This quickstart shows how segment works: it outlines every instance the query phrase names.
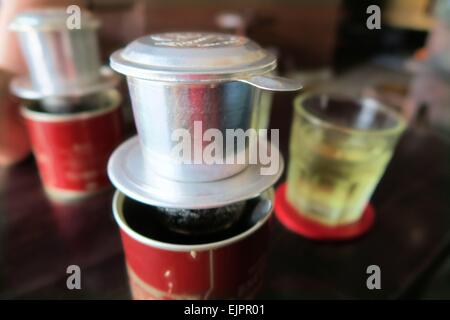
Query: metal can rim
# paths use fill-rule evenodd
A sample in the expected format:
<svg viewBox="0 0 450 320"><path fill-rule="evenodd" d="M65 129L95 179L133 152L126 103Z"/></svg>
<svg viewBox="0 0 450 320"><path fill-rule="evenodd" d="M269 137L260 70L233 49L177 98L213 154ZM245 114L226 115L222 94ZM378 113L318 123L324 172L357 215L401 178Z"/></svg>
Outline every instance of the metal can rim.
<svg viewBox="0 0 450 320"><path fill-rule="evenodd" d="M200 244L188 245L168 243L149 238L134 231L126 222L123 213L123 203L126 195L118 190L115 191L113 198L113 212L114 218L121 230L122 230L134 240L151 247L168 251L181 252L189 252L193 251L197 252L202 251L206 251L218 249L231 245L246 238L255 233L265 225L273 213L274 207L274 192L273 187L271 187L261 193L258 197L264 196L271 201L270 208L265 215L260 218L254 225L243 232L227 239L205 244Z"/></svg>
<svg viewBox="0 0 450 320"><path fill-rule="evenodd" d="M44 122L53 122L51 123L73 121L92 118L100 116L110 112L120 107L122 100L121 95L118 90L114 89L110 89L103 92L108 95L110 99L110 105L106 107L85 111L75 113L71 113L59 114L40 111L31 110L29 106L23 106L20 108L22 116L27 119Z"/></svg>

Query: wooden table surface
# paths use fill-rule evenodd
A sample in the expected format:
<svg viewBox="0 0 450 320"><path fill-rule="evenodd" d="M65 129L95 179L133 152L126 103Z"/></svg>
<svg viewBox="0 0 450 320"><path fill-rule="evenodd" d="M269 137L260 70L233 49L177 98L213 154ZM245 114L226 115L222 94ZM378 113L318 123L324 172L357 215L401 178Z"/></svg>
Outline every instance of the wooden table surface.
<svg viewBox="0 0 450 320"><path fill-rule="evenodd" d="M395 155L373 197L373 203L376 209L376 221L372 230L360 239L341 243L323 243L307 240L286 230L277 221L272 235L269 262L264 285L259 297L279 299L312 298L383 298L422 297L427 283L436 278L449 263L445 259L449 256L450 233L450 140L431 124L413 124L402 139ZM44 194L33 158L7 170L0 171L0 298L130 298L119 234L111 213L112 190L76 204L66 205L51 203ZM290 127L292 95L276 95L271 127L280 129L281 149L286 158ZM68 290L66 286L66 267L72 264L80 265L82 272L82 290ZM366 286L366 267L373 264L380 266L382 290L369 291ZM354 90L363 85L357 80L368 71L363 68L341 81ZM427 296L444 298L449 291L444 288L438 296L428 293ZM398 77L397 72L382 70L385 77Z"/></svg>

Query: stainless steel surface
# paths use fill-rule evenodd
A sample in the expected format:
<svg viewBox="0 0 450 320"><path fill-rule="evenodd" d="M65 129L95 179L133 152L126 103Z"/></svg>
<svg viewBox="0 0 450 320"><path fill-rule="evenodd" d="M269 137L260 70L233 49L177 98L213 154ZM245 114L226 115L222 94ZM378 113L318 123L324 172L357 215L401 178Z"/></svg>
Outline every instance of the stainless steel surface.
<svg viewBox="0 0 450 320"><path fill-rule="evenodd" d="M301 85L298 81L269 75L276 67L277 62L275 56L262 48L255 42L245 37L220 33L190 32L180 32L176 33L165 33L149 35L135 40L123 49L117 51L111 55L111 67L118 72L122 73L129 77L135 77L155 81L167 81L195 83L209 81L244 81L262 89L277 91L295 91L301 89Z"/></svg>
<svg viewBox="0 0 450 320"><path fill-rule="evenodd" d="M29 98L29 91L34 92L36 96L56 96L85 94L89 87L104 82L111 82L112 74L101 73L101 66L96 31L100 22L86 11L81 12L80 29L68 29L67 23L69 15L63 7L59 9L39 9L19 14L9 27L16 32L29 70L30 81L29 90L15 90L14 92L24 98ZM22 86L16 84L15 88L27 87L26 80L21 80Z"/></svg>
<svg viewBox="0 0 450 320"><path fill-rule="evenodd" d="M195 82L209 80L213 81L234 79L267 73L276 68L276 60L274 56L246 37L217 33L203 33L181 32L179 33L170 33L154 34L139 38L128 45L123 49L115 52L111 57L111 65L113 69L130 77L137 77L149 80L185 82Z"/></svg>
<svg viewBox="0 0 450 320"><path fill-rule="evenodd" d="M276 76L270 76L266 75L264 76L254 76L247 78L239 79L239 81L249 84L260 89L272 91L296 91L300 90L304 87L296 80L289 79Z"/></svg>
<svg viewBox="0 0 450 320"><path fill-rule="evenodd" d="M80 96L92 94L113 88L117 86L120 80L120 76L113 72L109 67L104 66L99 69L100 78L95 83L82 85L76 85L63 87L59 87L56 92L50 91L42 91L41 88L35 87L30 80L28 76L19 76L14 78L11 83L10 88L13 94L23 99L36 100L45 99L50 97L61 100L62 99L77 100Z"/></svg>
<svg viewBox="0 0 450 320"><path fill-rule="evenodd" d="M275 175L260 175L260 169L265 166L261 164L251 164L244 170L238 174L223 180L199 183L174 181L161 176L145 165L137 137L133 137L117 148L110 158L108 165L108 174L115 187L134 200L147 204L161 207L201 209L214 208L253 198L274 184L282 174L284 163L281 155L278 150L274 148L274 156L279 155L279 167Z"/></svg>
<svg viewBox="0 0 450 320"><path fill-rule="evenodd" d="M262 92L261 88L269 90L286 91L298 90L302 86L296 81L273 76L272 72L276 66L276 60L274 56L246 37L216 33L162 33L139 38L125 48L114 53L111 57L111 65L114 70L126 74L133 108L134 116L144 156L149 165L159 174L175 180L186 181L212 181L229 177L245 169L246 164L228 165L185 164L181 166L172 154L173 147L179 143L173 141L171 136L175 129L185 129L194 137L194 122L202 121L202 133L209 129L219 129L225 137L225 129L241 129L246 130L252 126L252 119L257 119L259 98ZM234 156L235 152L229 152L224 158Z"/></svg>
<svg viewBox="0 0 450 320"><path fill-rule="evenodd" d="M10 24L10 29L11 29L17 32L40 31L60 31L63 29L67 29L68 21L73 21L68 19L73 14L66 11L68 10L64 7L46 8L40 8L32 9L19 13ZM80 15L79 17L81 29L87 30L88 29L97 29L100 25L100 21L93 16L88 10L80 10Z"/></svg>
<svg viewBox="0 0 450 320"><path fill-rule="evenodd" d="M246 164L189 164L179 165L178 159L173 158L172 150L179 142L171 137L175 129L185 129L190 133L192 147L195 143L195 122L201 122L201 134L210 129L219 129L225 138L226 129L248 129L251 125L252 113L257 110L256 105L259 101L258 97L260 91L249 85L239 82L226 82L218 84L174 84L149 81L137 78L129 78L128 81L135 121L144 157L149 165L160 175L173 179L183 181L210 181L229 177L245 169ZM225 159L234 156L235 152L228 153L224 152ZM203 148L208 143L204 143L199 147ZM245 150L236 150L236 152L245 152Z"/></svg>
<svg viewBox="0 0 450 320"><path fill-rule="evenodd" d="M253 112L252 121L252 127L258 129L269 129L271 115L273 96L273 92L263 90L260 95L259 100L257 103L257 110Z"/></svg>
<svg viewBox="0 0 450 320"><path fill-rule="evenodd" d="M274 77L269 74L276 68L276 57L248 38L241 36L218 33L186 32L166 33L150 35L139 38L128 45L124 48L113 53L111 57L111 68L129 77L135 77L155 81L166 81L196 83L200 82L237 81L244 81L262 89L277 91L295 91L301 89L301 84L296 80L292 80L280 77Z"/></svg>

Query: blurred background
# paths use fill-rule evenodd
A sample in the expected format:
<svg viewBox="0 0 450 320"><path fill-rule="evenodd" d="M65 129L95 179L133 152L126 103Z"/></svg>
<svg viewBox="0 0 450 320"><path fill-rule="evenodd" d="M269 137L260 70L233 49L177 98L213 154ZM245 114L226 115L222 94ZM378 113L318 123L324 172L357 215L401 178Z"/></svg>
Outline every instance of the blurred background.
<svg viewBox="0 0 450 320"><path fill-rule="evenodd" d="M102 21L99 36L102 59L106 65L110 54L141 35L170 31L218 31L246 35L277 55L279 60L278 74L300 79L305 83L305 91L322 89L336 91L357 97L367 96L375 97L403 114L410 126L373 198L377 213L376 225L370 233L360 239L343 243L318 243L304 239L287 231L275 222L266 281L259 297L279 299L288 298L421 298L450 299L450 0L224 0L92 0L83 3ZM4 161L5 165L0 169L0 298L129 298L128 287L119 236L111 215L111 192L72 205L56 205L45 198L33 160L26 150ZM280 129L281 149L287 160L294 93L273 95L270 127ZM66 267L71 264L79 264L83 272L82 291L66 289ZM382 272L382 290L369 291L366 287L366 267L371 264L380 265ZM16 118L7 116L3 109L0 130L0 143L10 146L16 137L9 128ZM381 28L372 30L367 27L369 5L381 7ZM126 86L123 82L121 91L126 99L123 105L128 135L134 131ZM8 80L0 81L0 99L6 99ZM0 17L6 1L0 2Z"/></svg>

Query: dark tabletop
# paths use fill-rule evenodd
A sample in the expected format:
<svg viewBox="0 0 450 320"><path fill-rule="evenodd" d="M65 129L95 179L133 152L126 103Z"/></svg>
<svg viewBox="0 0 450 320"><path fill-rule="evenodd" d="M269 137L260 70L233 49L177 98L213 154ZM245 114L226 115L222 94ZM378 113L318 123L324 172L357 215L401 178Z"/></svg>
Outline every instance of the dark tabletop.
<svg viewBox="0 0 450 320"><path fill-rule="evenodd" d="M443 284L441 279L449 279L450 227L450 139L445 131L425 121L415 121L401 140L395 155L375 193L372 202L376 210L376 222L370 232L359 239L345 242L324 243L308 240L290 232L275 221L265 282L259 298L400 298L405 297L450 298L450 282ZM0 172L0 298L129 298L128 285L118 230L112 218L111 207L113 189L79 203L61 205L50 202L44 194L32 157L14 167ZM281 150L287 159L292 105L292 95L275 96L271 127L280 129ZM79 265L82 271L82 290L68 290L66 286L66 267L72 264ZM368 290L366 286L366 267L374 264L381 268L381 290ZM352 76L342 80L343 86L350 86ZM359 72L366 75L367 69Z"/></svg>

